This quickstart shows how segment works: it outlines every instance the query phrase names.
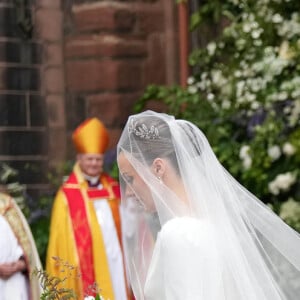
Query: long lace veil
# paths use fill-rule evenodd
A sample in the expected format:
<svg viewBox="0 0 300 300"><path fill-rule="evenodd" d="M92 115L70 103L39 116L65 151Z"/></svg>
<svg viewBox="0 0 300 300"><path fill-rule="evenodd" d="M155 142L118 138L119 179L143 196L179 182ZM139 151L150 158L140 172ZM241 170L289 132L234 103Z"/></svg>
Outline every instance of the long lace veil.
<svg viewBox="0 0 300 300"><path fill-rule="evenodd" d="M210 238L206 240L206 248L216 250L216 265L211 268L205 268L206 275L202 277L197 263L198 255L193 255L194 266L187 266L193 276L199 277L199 286L203 287L202 294L208 297L198 299L213 300L207 295L213 295L208 291L218 289L218 299L266 300L295 300L300 298L300 241L299 234L288 226L265 205L241 185L224 169L215 156L204 134L190 122L182 120L175 120L173 116L147 111L136 115L130 116L118 144L118 162L122 154L145 185L141 190L141 185L134 181L120 170L125 257L128 275L137 300L146 299L144 290L153 253L159 233L165 224L176 218L191 218L208 223L211 229ZM182 182L188 201L182 201L176 192L176 188L172 188L162 179L156 177L152 168L153 160L158 157L170 160L173 170ZM146 206L143 196L147 189L151 195L149 202ZM197 251L200 258L203 245Z"/></svg>

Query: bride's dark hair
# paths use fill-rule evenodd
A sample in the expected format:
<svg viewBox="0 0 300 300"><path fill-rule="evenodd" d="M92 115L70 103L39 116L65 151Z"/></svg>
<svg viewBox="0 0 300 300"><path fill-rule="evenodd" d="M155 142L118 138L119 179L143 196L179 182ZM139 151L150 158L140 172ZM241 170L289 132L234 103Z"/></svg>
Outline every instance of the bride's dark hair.
<svg viewBox="0 0 300 300"><path fill-rule="evenodd" d="M174 147L173 140L168 123L164 120L155 116L151 115L152 116L134 116L129 119L128 133L127 141L123 145L122 149L133 155L136 159L145 161L147 165L151 165L154 160L159 157L168 159L171 163L175 170L178 171L178 163Z"/></svg>
<svg viewBox="0 0 300 300"><path fill-rule="evenodd" d="M132 154L136 159L144 161L150 166L155 159L159 157L168 159L178 174L179 172L179 165L173 141L174 138L171 133L170 128L170 123L161 118L151 115L149 116L132 116L129 120L128 131L128 135L126 143L123 143L123 149ZM193 128L188 122L181 120L174 121L184 133L186 138L186 142L191 143L193 151L187 154L192 158L201 155L201 145L197 139Z"/></svg>

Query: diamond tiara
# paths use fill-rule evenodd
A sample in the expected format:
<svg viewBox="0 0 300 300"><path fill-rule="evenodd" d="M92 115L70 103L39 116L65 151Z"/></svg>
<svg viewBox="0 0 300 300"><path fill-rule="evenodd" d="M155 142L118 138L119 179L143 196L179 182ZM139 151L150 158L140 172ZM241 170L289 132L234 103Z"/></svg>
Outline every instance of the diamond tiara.
<svg viewBox="0 0 300 300"><path fill-rule="evenodd" d="M129 125L128 129L129 133L132 133L139 137L143 139L151 140L158 139L159 137L159 132L157 127L153 125L149 128L143 123L140 125L137 124L139 123L132 118Z"/></svg>

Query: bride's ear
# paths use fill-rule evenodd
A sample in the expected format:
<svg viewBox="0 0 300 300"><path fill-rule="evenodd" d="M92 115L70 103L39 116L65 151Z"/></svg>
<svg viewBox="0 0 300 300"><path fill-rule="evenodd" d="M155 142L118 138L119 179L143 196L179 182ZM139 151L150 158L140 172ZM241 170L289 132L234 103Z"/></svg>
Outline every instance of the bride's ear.
<svg viewBox="0 0 300 300"><path fill-rule="evenodd" d="M165 162L164 160L160 158L157 158L153 161L152 166L152 170L155 176L159 178L162 178L164 174L166 169Z"/></svg>

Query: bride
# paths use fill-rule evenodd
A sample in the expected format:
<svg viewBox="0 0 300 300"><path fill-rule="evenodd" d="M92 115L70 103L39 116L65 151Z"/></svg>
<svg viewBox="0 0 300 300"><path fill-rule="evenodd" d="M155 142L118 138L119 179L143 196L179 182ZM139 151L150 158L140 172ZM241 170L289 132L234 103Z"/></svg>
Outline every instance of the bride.
<svg viewBox="0 0 300 300"><path fill-rule="evenodd" d="M300 239L298 234L288 226L258 199L243 187L221 166L202 132L190 122L182 120L175 120L173 116L147 111L129 118L118 144L118 162L121 183L124 242L126 262L131 285L137 300L294 300L300 298Z"/></svg>

